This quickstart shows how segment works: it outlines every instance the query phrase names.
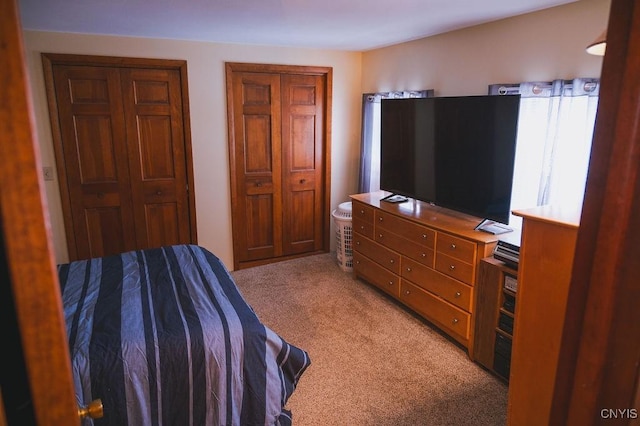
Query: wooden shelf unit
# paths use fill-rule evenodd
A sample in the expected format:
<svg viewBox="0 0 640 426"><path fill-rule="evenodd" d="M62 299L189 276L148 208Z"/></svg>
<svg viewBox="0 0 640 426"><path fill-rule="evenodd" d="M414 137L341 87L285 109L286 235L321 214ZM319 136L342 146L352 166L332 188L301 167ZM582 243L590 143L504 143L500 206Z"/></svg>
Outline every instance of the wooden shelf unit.
<svg viewBox="0 0 640 426"><path fill-rule="evenodd" d="M475 288L479 273L480 260L493 252L498 236L475 230L481 219L411 199L404 203L389 203L380 200L390 193L380 192L352 195L354 277L362 279L384 291L435 325L465 347L473 360Z"/></svg>
<svg viewBox="0 0 640 426"><path fill-rule="evenodd" d="M551 411L566 309L574 255L580 218L580 210L565 210L551 205L513 212L523 219L519 265L518 306L516 311L507 414L507 425L540 424L553 424Z"/></svg>
<svg viewBox="0 0 640 426"><path fill-rule="evenodd" d="M513 339L513 329L509 330L501 325L500 321L501 315L509 319L513 328L515 320L516 293L504 287L506 277L518 278L518 271L505 263L492 257L488 257L481 260L476 300L476 314L474 348L474 360L507 381L509 380L511 359L511 350ZM504 305L508 300L512 300L513 312Z"/></svg>

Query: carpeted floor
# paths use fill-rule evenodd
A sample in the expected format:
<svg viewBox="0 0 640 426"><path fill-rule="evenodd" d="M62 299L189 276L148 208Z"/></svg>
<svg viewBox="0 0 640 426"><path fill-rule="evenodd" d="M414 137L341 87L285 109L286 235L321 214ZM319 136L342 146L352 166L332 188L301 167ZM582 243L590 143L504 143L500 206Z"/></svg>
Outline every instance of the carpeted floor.
<svg viewBox="0 0 640 426"><path fill-rule="evenodd" d="M322 254L233 272L232 274L243 294L263 322L289 342L307 351L312 363L302 377L288 404L293 413L293 426L334 425L456 425L504 425L506 421L507 386L468 358L466 351L394 301L364 282L353 279L350 273L342 271L331 254Z"/></svg>

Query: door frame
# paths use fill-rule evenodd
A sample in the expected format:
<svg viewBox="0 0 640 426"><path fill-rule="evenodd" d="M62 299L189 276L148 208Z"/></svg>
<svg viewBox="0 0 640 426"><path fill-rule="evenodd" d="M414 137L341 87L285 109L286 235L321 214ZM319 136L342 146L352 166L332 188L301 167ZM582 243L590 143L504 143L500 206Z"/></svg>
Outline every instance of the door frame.
<svg viewBox="0 0 640 426"><path fill-rule="evenodd" d="M188 189L188 201L191 243L197 244L197 232L195 202L195 192L192 151L187 72L187 60L156 59L123 57L46 53L41 54L54 150L56 161L56 167L59 183L61 201L68 251L69 260L76 260L78 255L72 222L72 216L71 201L68 190L68 181L64 163L64 156L62 138L62 133L59 123L59 114L56 100L53 70L55 65L92 66L97 67L132 68L159 69L177 70L180 75L182 101L183 135L185 147L186 169Z"/></svg>
<svg viewBox="0 0 640 426"><path fill-rule="evenodd" d="M640 264L640 151L640 63L640 0L612 0L606 36L607 45L602 67L600 95L585 194L577 240L557 370L551 415L554 425L590 425L608 423L639 425L640 395L640 311L638 307ZM615 420L606 415L615 408L626 415Z"/></svg>
<svg viewBox="0 0 640 426"><path fill-rule="evenodd" d="M241 230L239 226L233 226L233 213L237 208L238 204L235 143L235 128L233 94L233 73L241 73L290 74L323 76L326 80L323 130L324 134L324 143L323 150L324 160L323 235L323 245L322 250L327 253L330 249L330 214L331 192L331 138L332 116L332 67L314 66L268 64L225 62L226 79L227 123L228 136L232 223L232 233L234 241L238 241L238 234ZM237 250L237 245L233 243L234 270L305 256L309 253L277 257L277 259L269 259L240 262Z"/></svg>
<svg viewBox="0 0 640 426"><path fill-rule="evenodd" d="M31 401L21 411L29 412L37 425L79 425L78 407L76 402L60 290L50 238L50 225L41 172L40 151L36 136L35 123L17 1L0 1L0 51L5 62L0 70L1 77L0 94L4 106L0 107L0 125L3 141L0 145L0 179L3 183L0 189L0 244L4 245L0 261L6 269L1 275L9 277L9 283L3 280L0 304L3 320L3 335L7 349L0 379L13 375L9 381L0 380L0 393L5 401L16 387L29 386ZM0 425L9 424L8 418L16 408L4 404Z"/></svg>

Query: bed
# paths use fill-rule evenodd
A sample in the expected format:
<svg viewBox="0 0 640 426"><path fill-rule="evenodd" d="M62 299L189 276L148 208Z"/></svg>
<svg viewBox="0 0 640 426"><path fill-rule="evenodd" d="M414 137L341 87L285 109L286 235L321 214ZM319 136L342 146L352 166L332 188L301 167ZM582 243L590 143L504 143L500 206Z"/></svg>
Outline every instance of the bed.
<svg viewBox="0 0 640 426"><path fill-rule="evenodd" d="M128 252L123 254L57 265L77 399L82 406L97 398L103 400L104 418L84 420L84 425L284 425L292 424L291 414L286 405L304 371L311 364L307 352L288 343L262 323L244 299L224 264L212 253L197 245L179 245L154 249Z"/></svg>

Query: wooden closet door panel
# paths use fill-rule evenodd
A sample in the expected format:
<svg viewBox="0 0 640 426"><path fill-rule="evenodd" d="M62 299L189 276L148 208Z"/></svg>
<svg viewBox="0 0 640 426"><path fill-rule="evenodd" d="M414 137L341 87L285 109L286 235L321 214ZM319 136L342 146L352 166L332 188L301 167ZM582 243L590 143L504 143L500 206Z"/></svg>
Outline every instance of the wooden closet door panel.
<svg viewBox="0 0 640 426"><path fill-rule="evenodd" d="M64 160L64 167L59 167L59 172L64 174L69 194L72 228L69 240L70 258L77 259L109 255L135 248L134 227L131 192L129 188L129 167L126 154L125 127L123 115L119 73L117 69L101 67L83 67L56 65L53 71Z"/></svg>
<svg viewBox="0 0 640 426"><path fill-rule="evenodd" d="M291 75L283 74L282 79L282 157L283 191L283 249L285 255L309 252L322 249L323 245L324 155L324 84L322 76L308 75Z"/></svg>
<svg viewBox="0 0 640 426"><path fill-rule="evenodd" d="M127 145L130 162L131 192L132 191L137 244L137 248L149 248L177 244L190 243L190 228L185 149L180 78L178 70L152 69L121 69L125 121L127 126Z"/></svg>
<svg viewBox="0 0 640 426"><path fill-rule="evenodd" d="M329 205L330 169L329 153L330 149L330 115L326 113L331 107L331 68L316 67L238 63L226 63L230 169L234 250L234 269L249 267L314 253L329 249L329 213L324 211Z"/></svg>
<svg viewBox="0 0 640 426"><path fill-rule="evenodd" d="M234 255L241 261L247 261L271 258L282 254L282 200L281 181L280 76L276 74L250 73L235 73L234 77L233 92L233 129L235 142L231 148L232 164L232 181L236 194L233 222L234 244Z"/></svg>

